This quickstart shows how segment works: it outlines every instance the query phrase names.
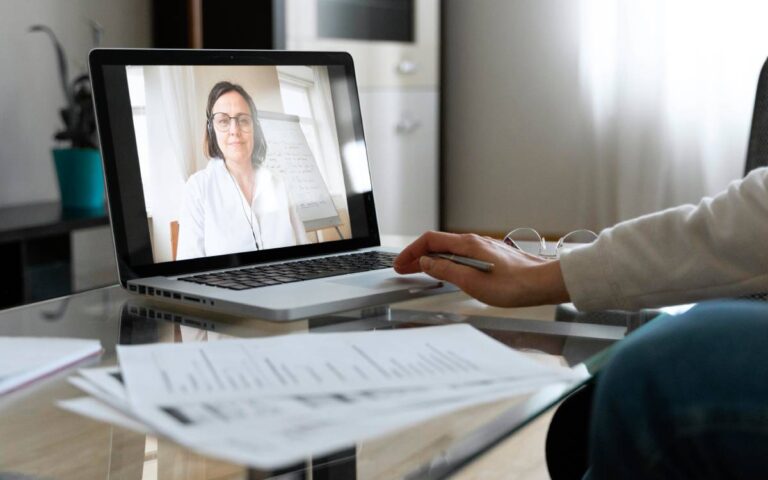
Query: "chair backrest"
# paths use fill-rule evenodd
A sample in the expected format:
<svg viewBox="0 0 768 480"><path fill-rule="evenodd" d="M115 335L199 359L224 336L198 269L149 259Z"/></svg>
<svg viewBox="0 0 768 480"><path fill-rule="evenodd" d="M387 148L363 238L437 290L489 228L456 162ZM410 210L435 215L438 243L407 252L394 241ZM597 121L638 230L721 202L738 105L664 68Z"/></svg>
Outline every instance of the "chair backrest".
<svg viewBox="0 0 768 480"><path fill-rule="evenodd" d="M179 221L170 221L170 232L171 242L172 258L175 262L177 256L177 252L179 229Z"/></svg>
<svg viewBox="0 0 768 480"><path fill-rule="evenodd" d="M760 167L768 166L768 59L766 59L761 70L758 80L749 141L746 161L744 173L745 176L753 169ZM757 294L740 297L744 299L768 301L768 293L757 293Z"/></svg>
<svg viewBox="0 0 768 480"><path fill-rule="evenodd" d="M759 76L757 87L754 107L744 175L748 174L753 169L764 166L768 166L768 59L766 59Z"/></svg>

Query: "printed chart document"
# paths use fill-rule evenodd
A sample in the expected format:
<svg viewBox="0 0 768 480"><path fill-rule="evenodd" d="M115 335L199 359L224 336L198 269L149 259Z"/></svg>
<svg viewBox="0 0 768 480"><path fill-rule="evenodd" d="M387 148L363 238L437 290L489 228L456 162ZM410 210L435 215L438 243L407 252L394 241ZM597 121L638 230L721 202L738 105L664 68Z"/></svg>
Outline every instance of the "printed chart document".
<svg viewBox="0 0 768 480"><path fill-rule="evenodd" d="M314 455L332 452L366 439L463 407L531 392L557 382L576 381L571 370L539 364L465 324L456 325L369 332L312 334L203 343L118 346L118 357L130 416L178 442L201 453L263 469L278 468ZM114 387L114 382L102 374L83 375L101 384L102 393Z"/></svg>
<svg viewBox="0 0 768 480"><path fill-rule="evenodd" d="M320 394L409 387L431 387L504 378L532 379L552 373L551 369L529 359L466 324L435 327L367 332L311 334L202 343L118 346L118 355L127 390L133 403L184 402L190 399L201 400L229 399L298 394Z"/></svg>
<svg viewBox="0 0 768 480"><path fill-rule="evenodd" d="M572 384L582 377L570 369L541 364L464 324L456 325L367 332L312 334L188 344L161 344L118 347L119 367L80 370L80 375L69 380L92 397L63 403L62 408L139 431L137 424L149 431L165 436L200 453L268 471L302 461L309 456L327 454L371 438L462 408L529 393L548 386ZM95 408L94 401L102 402L105 408Z"/></svg>
<svg viewBox="0 0 768 480"><path fill-rule="evenodd" d="M99 340L93 340L61 338L19 337L0 337L0 395L22 387L38 379L55 373L79 362L88 357L95 356L103 351Z"/></svg>

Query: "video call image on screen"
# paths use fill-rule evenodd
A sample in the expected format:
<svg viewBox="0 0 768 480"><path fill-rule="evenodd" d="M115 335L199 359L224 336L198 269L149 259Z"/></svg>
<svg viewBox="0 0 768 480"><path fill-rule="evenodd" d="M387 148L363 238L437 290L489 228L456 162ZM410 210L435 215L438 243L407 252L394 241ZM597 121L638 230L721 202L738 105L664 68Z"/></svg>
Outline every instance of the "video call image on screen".
<svg viewBox="0 0 768 480"><path fill-rule="evenodd" d="M328 72L325 66L153 66L126 66L130 100L153 256L156 263L346 239L351 235L346 193Z"/></svg>

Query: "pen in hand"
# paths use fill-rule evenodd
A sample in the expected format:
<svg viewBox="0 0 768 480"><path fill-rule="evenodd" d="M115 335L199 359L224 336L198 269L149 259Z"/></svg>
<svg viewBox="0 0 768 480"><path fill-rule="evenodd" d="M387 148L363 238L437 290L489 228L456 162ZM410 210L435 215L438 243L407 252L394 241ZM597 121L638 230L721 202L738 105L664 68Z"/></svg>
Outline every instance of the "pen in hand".
<svg viewBox="0 0 768 480"><path fill-rule="evenodd" d="M491 272L495 265L492 263L452 254L444 253L431 253L426 256L436 258L445 259L461 265L471 267L484 272Z"/></svg>

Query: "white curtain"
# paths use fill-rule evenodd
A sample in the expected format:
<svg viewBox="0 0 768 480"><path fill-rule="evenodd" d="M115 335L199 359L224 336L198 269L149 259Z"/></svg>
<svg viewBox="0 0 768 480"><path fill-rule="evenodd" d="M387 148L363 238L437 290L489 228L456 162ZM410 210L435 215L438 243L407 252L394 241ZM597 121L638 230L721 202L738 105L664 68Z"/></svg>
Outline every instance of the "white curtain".
<svg viewBox="0 0 768 480"><path fill-rule="evenodd" d="M593 212L587 223L602 227L617 221L682 203L692 202L723 189L729 181L740 177L743 169L758 73L768 54L768 0L581 0L579 77L584 106L589 113L589 128L594 146L593 165L585 165L583 199L588 211Z"/></svg>
<svg viewBox="0 0 768 480"><path fill-rule="evenodd" d="M320 145L323 153L322 158L324 164L323 168L329 189L335 201L340 197L346 202L346 198L338 142L338 137L334 115L333 105L328 72L327 68L316 66L312 67L314 77L314 84L308 93L315 117Z"/></svg>
<svg viewBox="0 0 768 480"><path fill-rule="evenodd" d="M170 223L178 220L180 204L185 183L190 175L204 166L206 161L202 151L202 137L205 125L204 105L200 105L195 90L195 77L193 67L167 66L144 67L148 148L148 165L151 181L147 200L149 209L152 214L153 244L156 261L167 261L171 259Z"/></svg>
<svg viewBox="0 0 768 480"><path fill-rule="evenodd" d="M164 139L174 156L172 162L179 172L185 179L204 166L200 138L204 129L203 106L199 105L196 91L194 66L158 66L146 68L151 74L157 75L154 80L160 85L161 106L165 124Z"/></svg>

